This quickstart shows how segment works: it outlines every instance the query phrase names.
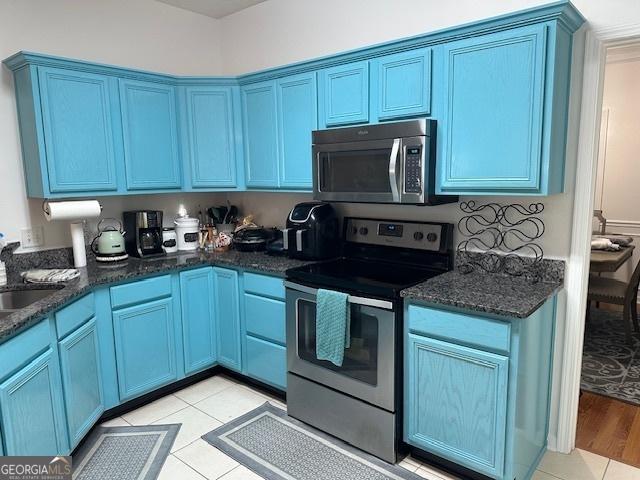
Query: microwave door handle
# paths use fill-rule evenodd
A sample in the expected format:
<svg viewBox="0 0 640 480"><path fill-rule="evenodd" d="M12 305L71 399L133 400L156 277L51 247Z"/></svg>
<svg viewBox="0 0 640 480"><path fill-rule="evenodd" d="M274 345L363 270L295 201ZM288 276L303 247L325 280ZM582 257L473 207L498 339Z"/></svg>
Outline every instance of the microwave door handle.
<svg viewBox="0 0 640 480"><path fill-rule="evenodd" d="M391 189L392 197L394 203L400 203L400 195L398 185L398 156L400 148L400 138L394 139L392 148L390 156L389 167L389 180Z"/></svg>

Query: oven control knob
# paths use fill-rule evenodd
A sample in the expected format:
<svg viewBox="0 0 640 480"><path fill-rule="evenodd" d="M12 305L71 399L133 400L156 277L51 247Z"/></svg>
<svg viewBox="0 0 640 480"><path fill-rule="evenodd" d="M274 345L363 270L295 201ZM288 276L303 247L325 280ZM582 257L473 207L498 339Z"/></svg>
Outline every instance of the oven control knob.
<svg viewBox="0 0 640 480"><path fill-rule="evenodd" d="M352 234L355 235L358 233L358 228L354 226L353 228L352 226Z"/></svg>
<svg viewBox="0 0 640 480"><path fill-rule="evenodd" d="M422 232L418 231L413 234L414 240L419 241L423 240L424 236L424 235Z"/></svg>
<svg viewBox="0 0 640 480"><path fill-rule="evenodd" d="M367 235L368 233L368 228L366 227L360 227L359 232L362 235Z"/></svg>
<svg viewBox="0 0 640 480"><path fill-rule="evenodd" d="M437 234L432 232L427 235L427 241L431 242L435 242L438 238L438 236Z"/></svg>

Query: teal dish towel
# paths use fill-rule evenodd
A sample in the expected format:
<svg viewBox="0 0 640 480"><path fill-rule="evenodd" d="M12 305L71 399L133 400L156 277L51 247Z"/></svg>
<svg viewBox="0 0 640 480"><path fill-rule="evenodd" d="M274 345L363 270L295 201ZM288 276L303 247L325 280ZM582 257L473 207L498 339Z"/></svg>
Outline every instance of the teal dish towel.
<svg viewBox="0 0 640 480"><path fill-rule="evenodd" d="M316 357L320 360L327 360L338 366L342 366L344 358L344 350L350 346L350 315L349 294L329 290L319 289L317 293L316 320Z"/></svg>

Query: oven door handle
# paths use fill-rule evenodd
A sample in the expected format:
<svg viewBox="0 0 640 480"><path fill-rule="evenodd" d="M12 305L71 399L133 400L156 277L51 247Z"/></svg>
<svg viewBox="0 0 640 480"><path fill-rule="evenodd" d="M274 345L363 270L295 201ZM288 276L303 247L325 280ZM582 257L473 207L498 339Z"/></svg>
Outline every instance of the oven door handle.
<svg viewBox="0 0 640 480"><path fill-rule="evenodd" d="M400 195L398 185L398 156L400 148L401 139L399 138L394 139L389 161L389 168L388 172L393 202L396 203L400 203Z"/></svg>
<svg viewBox="0 0 640 480"><path fill-rule="evenodd" d="M389 310L393 310L393 303L389 301L370 298L349 295L348 298L349 303L360 305L367 306ZM287 288L315 296L317 295L318 290L313 288L285 281L283 285Z"/></svg>

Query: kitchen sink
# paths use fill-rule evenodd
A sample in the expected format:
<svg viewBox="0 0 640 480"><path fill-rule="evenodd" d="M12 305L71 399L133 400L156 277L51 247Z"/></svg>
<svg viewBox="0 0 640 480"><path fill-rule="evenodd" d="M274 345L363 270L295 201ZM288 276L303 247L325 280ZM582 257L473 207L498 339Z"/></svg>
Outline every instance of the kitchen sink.
<svg viewBox="0 0 640 480"><path fill-rule="evenodd" d="M4 316L2 310L17 310L25 307L45 298L51 294L55 293L56 289L29 289L25 290L13 290L0 292L0 318Z"/></svg>

